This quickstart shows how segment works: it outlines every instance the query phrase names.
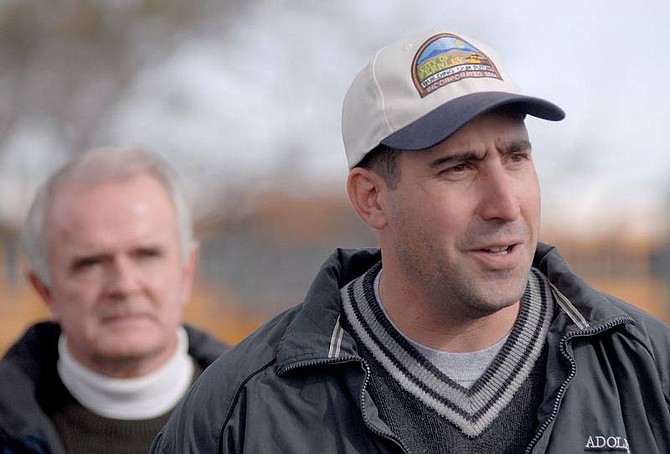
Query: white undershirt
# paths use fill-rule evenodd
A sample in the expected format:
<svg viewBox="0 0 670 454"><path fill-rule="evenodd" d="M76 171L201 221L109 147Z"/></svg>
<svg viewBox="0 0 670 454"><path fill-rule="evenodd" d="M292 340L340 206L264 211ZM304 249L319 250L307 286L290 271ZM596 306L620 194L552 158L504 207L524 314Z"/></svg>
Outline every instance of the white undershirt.
<svg viewBox="0 0 670 454"><path fill-rule="evenodd" d="M65 334L61 334L58 343L59 359L57 365L59 375L65 386L80 404L96 414L113 419L132 420L148 419L160 416L173 408L184 394L191 384L194 368L193 362L188 354L188 337L184 328L180 327L178 331L178 349L174 356L160 369L148 375L139 378L125 379L111 378L93 371L79 363L67 350Z"/></svg>
<svg viewBox="0 0 670 454"><path fill-rule="evenodd" d="M490 365L507 340L508 334L492 345L478 351L458 353L441 351L433 349L419 343L407 336L400 330L386 311L382 302L380 294L380 282L382 270L380 270L374 281L374 288L375 296L386 317L398 332L408 341L429 361L439 370L457 383L466 388L470 388L476 381L486 370Z"/></svg>

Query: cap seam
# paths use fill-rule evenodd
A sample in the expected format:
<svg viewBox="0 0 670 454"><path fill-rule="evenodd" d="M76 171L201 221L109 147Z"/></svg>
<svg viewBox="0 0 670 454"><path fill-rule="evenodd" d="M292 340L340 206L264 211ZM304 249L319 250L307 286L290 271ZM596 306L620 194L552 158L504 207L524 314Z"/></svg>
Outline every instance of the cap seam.
<svg viewBox="0 0 670 454"><path fill-rule="evenodd" d="M384 124L387 129L386 133L387 135L389 131L393 131L390 121L387 114L386 103L386 99L382 88L377 78L377 64L378 58L383 49L376 52L373 58L371 66L372 78L379 97L381 102Z"/></svg>

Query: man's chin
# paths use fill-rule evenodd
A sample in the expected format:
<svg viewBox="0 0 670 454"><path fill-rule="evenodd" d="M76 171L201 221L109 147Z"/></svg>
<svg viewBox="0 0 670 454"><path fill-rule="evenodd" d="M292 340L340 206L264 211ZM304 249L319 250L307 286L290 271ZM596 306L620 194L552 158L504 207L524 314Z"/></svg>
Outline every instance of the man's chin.
<svg viewBox="0 0 670 454"><path fill-rule="evenodd" d="M119 331L128 333L134 331L141 332L154 327L156 322L154 318L146 315L135 315L129 316L110 317L106 318L101 321L101 328L106 331L111 332Z"/></svg>
<svg viewBox="0 0 670 454"><path fill-rule="evenodd" d="M507 282L507 286L502 282L497 285L488 286L488 290L484 289L480 296L479 304L474 306L484 315L490 315L507 308L513 306L521 300L526 288L526 280L513 283Z"/></svg>
<svg viewBox="0 0 670 454"><path fill-rule="evenodd" d="M160 350L160 346L163 342L161 334L154 329L136 330L120 330L118 329L110 331L98 338L99 351L111 357L129 358L145 356L156 350Z"/></svg>

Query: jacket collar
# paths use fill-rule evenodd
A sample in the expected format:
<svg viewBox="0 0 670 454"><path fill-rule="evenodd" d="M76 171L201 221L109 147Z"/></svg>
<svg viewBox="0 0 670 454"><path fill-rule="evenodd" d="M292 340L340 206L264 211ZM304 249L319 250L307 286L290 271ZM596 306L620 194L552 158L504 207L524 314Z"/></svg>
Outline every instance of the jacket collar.
<svg viewBox="0 0 670 454"><path fill-rule="evenodd" d="M339 361L344 358L357 356L354 340L339 328L339 320L341 303L339 290L349 282L360 276L381 259L381 252L377 249L363 249L359 250L337 249L322 266L307 294L281 340L277 352L277 365L279 373L300 365ZM334 345L339 347L335 356Z"/></svg>
<svg viewBox="0 0 670 454"><path fill-rule="evenodd" d="M361 275L382 258L379 249L337 249L322 266L308 292L304 301L297 309L296 315L287 328L279 344L277 354L277 366L280 373L302 365L320 364L358 357L354 340L339 327L339 320L341 303L339 289ZM597 329L614 321L633 321L623 310L612 304L604 294L592 288L581 278L572 272L568 264L555 247L539 242L532 265L541 270L549 279L560 308L568 316L567 328L574 331Z"/></svg>
<svg viewBox="0 0 670 454"><path fill-rule="evenodd" d="M585 281L571 270L567 262L555 247L539 242L535 255L533 266L541 270L548 278L552 285L552 289L560 307L572 322L568 328L572 331L596 330L615 321L622 322L632 322L633 320L626 312L612 302L612 298L592 287Z"/></svg>

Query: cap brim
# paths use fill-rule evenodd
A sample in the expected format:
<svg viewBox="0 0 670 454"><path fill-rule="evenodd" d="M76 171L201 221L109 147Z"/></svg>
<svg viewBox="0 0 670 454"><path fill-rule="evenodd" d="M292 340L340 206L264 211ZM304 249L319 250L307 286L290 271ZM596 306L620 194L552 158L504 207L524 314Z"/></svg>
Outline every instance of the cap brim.
<svg viewBox="0 0 670 454"><path fill-rule="evenodd" d="M561 121L565 116L563 110L551 102L538 98L503 92L480 92L460 97L442 105L410 124L390 135L381 141L383 145L402 150L419 150L429 148L445 140L479 115L500 107L509 106L521 113L552 121Z"/></svg>

